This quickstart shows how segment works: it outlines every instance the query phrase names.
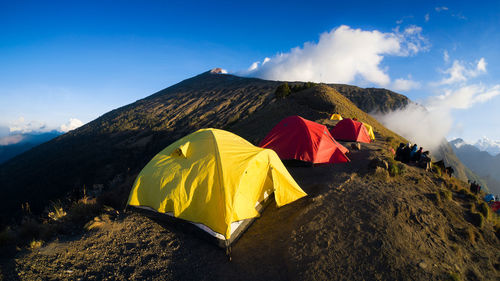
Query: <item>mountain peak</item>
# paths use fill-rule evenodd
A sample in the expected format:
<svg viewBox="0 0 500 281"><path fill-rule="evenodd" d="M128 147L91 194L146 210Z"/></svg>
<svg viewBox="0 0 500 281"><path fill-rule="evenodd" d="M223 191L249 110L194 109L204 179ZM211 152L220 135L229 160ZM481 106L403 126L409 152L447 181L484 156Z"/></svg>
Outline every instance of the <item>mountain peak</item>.
<svg viewBox="0 0 500 281"><path fill-rule="evenodd" d="M500 141L498 141L492 140L485 136L482 137L482 138L477 141L474 145L475 146L482 151L485 151L494 156L500 154Z"/></svg>
<svg viewBox="0 0 500 281"><path fill-rule="evenodd" d="M226 74L228 73L227 70L220 68L212 68L214 69L210 70L210 74Z"/></svg>
<svg viewBox="0 0 500 281"><path fill-rule="evenodd" d="M457 138L455 139L451 141L450 140L450 144L451 144L457 148L461 148L460 147L467 144L462 138Z"/></svg>

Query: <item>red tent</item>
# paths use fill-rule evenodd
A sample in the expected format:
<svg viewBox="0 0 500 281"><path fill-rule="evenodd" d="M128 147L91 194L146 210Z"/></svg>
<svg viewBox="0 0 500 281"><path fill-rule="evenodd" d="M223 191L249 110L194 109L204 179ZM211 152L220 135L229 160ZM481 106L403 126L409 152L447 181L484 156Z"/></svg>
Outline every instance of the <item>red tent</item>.
<svg viewBox="0 0 500 281"><path fill-rule="evenodd" d="M493 203L492 202L491 207L494 212L498 212L500 209L500 201L497 201Z"/></svg>
<svg viewBox="0 0 500 281"><path fill-rule="evenodd" d="M351 119L344 119L339 121L335 127L330 131L331 135L336 139L346 141L354 141L359 142L370 143L370 137L368 132L365 126L361 122L355 121Z"/></svg>
<svg viewBox="0 0 500 281"><path fill-rule="evenodd" d="M336 141L330 134L325 126L312 121L307 120L299 116L291 116L284 119L277 124L259 144L260 147L273 149L282 160L290 160L294 159L314 163L340 163L350 161L345 154L348 150Z"/></svg>

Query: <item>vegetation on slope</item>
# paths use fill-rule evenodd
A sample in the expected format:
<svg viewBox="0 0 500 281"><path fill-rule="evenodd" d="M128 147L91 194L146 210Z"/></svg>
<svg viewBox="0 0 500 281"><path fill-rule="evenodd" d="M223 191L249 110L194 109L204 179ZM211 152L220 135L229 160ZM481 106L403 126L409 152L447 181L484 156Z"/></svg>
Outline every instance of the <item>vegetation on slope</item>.
<svg viewBox="0 0 500 281"><path fill-rule="evenodd" d="M81 198L84 187L91 192L102 190L113 192L127 192L134 175L158 152L170 143L183 136L204 127L227 128L268 105L275 103L274 92L281 82L239 77L206 72L177 84L129 105L114 110L79 128L39 146L7 162L0 166L0 196L10 199L0 206L0 226L7 223L17 214L21 214L21 206L27 203L33 213L41 213L50 201L70 194L73 199ZM117 207L124 202L117 202L112 196L108 196L110 200L103 202ZM297 90L305 84L292 81L291 88ZM355 92L359 96L363 96L368 99L379 100L370 97L370 93ZM388 91L389 96L396 95ZM385 105L381 104L381 112ZM269 120L266 125L273 123Z"/></svg>

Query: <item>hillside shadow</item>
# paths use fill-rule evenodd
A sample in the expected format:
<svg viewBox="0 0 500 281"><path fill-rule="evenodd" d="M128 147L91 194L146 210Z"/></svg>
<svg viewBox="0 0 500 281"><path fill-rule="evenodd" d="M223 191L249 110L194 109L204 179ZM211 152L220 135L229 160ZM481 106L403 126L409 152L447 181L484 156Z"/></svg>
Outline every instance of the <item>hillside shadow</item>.
<svg viewBox="0 0 500 281"><path fill-rule="evenodd" d="M15 249L7 249L4 247L0 249L2 251L0 259L0 279L5 280L15 280L13 281L21 280L18 275L17 271L16 270L16 265L14 256L15 254Z"/></svg>

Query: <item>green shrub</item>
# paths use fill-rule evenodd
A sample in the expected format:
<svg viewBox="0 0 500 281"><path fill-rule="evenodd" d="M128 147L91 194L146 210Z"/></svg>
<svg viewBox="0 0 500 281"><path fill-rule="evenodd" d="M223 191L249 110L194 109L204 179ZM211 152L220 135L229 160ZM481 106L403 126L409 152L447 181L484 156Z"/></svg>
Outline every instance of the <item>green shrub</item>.
<svg viewBox="0 0 500 281"><path fill-rule="evenodd" d="M400 174L400 170L398 165L399 163L395 160L391 158L388 159L389 169L389 173L391 177L394 177Z"/></svg>
<svg viewBox="0 0 500 281"><path fill-rule="evenodd" d="M290 89L292 93L298 92L300 91L314 87L319 84L312 82L306 82L301 85L295 84L297 85L293 85Z"/></svg>
<svg viewBox="0 0 500 281"><path fill-rule="evenodd" d="M290 87L289 86L286 82L278 86L275 92L275 97L279 99L282 99L290 95L291 91Z"/></svg>

